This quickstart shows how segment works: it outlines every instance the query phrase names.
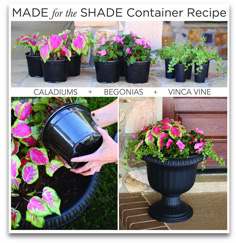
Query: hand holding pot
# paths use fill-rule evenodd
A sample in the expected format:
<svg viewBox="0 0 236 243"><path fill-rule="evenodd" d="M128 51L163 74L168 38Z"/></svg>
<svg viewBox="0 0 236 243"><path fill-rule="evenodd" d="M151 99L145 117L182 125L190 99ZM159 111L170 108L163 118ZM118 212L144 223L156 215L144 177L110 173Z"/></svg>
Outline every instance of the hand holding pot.
<svg viewBox="0 0 236 243"><path fill-rule="evenodd" d="M74 158L70 161L73 162L77 163L84 162L88 162L84 166L76 169L71 169L72 172L81 174L85 176L93 175L95 172L99 172L104 163L105 164L115 162L117 161L117 144L108 134L104 129L98 127L97 130L102 136L103 138L103 142L100 148L95 152L89 155Z"/></svg>

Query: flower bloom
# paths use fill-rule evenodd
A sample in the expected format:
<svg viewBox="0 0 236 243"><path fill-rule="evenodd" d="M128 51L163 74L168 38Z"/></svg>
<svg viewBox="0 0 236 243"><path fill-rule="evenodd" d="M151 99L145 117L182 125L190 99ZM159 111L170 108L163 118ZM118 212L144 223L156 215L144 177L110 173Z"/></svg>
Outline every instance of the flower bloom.
<svg viewBox="0 0 236 243"><path fill-rule="evenodd" d="M106 39L104 37L103 39L99 41L100 46L101 45L104 45L106 43Z"/></svg>
<svg viewBox="0 0 236 243"><path fill-rule="evenodd" d="M130 47L126 48L126 53L131 54L132 53L130 48L128 48Z"/></svg>
<svg viewBox="0 0 236 243"><path fill-rule="evenodd" d="M151 41L149 40L147 40L146 44L150 49L151 47Z"/></svg>
<svg viewBox="0 0 236 243"><path fill-rule="evenodd" d="M100 51L98 51L98 53L100 56L101 57L107 54L106 50L104 49Z"/></svg>
<svg viewBox="0 0 236 243"><path fill-rule="evenodd" d="M167 143L166 144L166 148L168 149L173 142L173 140L172 139L168 139Z"/></svg>
<svg viewBox="0 0 236 243"><path fill-rule="evenodd" d="M115 40L117 43L121 43L123 45L124 44L123 39L122 37L118 36L117 36Z"/></svg>
<svg viewBox="0 0 236 243"><path fill-rule="evenodd" d="M203 131L197 128L195 128L195 130L199 135L203 135L205 133Z"/></svg>
<svg viewBox="0 0 236 243"><path fill-rule="evenodd" d="M130 33L135 39L137 37L136 33L135 35L131 30Z"/></svg>
<svg viewBox="0 0 236 243"><path fill-rule="evenodd" d="M204 143L202 142L198 143L197 142L194 146L195 152L197 152L197 153L201 151L203 149L204 145Z"/></svg>
<svg viewBox="0 0 236 243"><path fill-rule="evenodd" d="M142 45L142 40L141 39L137 39L135 40L136 44L141 45Z"/></svg>
<svg viewBox="0 0 236 243"><path fill-rule="evenodd" d="M133 134L132 137L134 139L138 138L137 137L136 134Z"/></svg>
<svg viewBox="0 0 236 243"><path fill-rule="evenodd" d="M185 147L185 144L180 140L179 139L176 143L176 145L179 147L179 151L182 152Z"/></svg>

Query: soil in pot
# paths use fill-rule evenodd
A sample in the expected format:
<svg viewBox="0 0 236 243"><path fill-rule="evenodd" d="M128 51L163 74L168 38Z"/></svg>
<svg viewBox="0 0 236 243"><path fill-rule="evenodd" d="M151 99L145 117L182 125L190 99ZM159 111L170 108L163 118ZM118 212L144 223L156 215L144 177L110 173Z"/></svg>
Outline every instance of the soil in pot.
<svg viewBox="0 0 236 243"><path fill-rule="evenodd" d="M72 55L71 57L71 61L68 61L68 76L76 76L80 75L80 71L81 59L81 55Z"/></svg>
<svg viewBox="0 0 236 243"><path fill-rule="evenodd" d="M84 201L79 205L77 205L80 199L82 199L88 192L88 187L93 183L92 181L94 176L84 176L70 172L70 170L63 167L59 168L54 174L52 178L48 176L45 171L45 166L39 166L39 179L34 183L30 185L22 182L20 186L21 196L19 201L19 197L13 197L11 200L12 207L17 208L21 212L23 219L21 223L21 228L28 229L32 229L34 228L30 223L25 221L25 213L27 209L28 200L32 197L30 197L25 194L35 191L39 192L34 195L40 197L44 187L47 186L52 187L57 193L61 200L60 211L62 216L55 215L55 214L45 217L45 228L59 228L65 224L69 223L80 215L87 207L94 196L97 185L94 184L94 189L90 190L92 195L88 197L86 202ZM72 212L75 205L77 208L76 212ZM58 222L63 223L63 225L59 225Z"/></svg>
<svg viewBox="0 0 236 243"><path fill-rule="evenodd" d="M193 213L192 207L180 199L181 194L190 190L194 183L196 178L197 166L203 159L203 155L195 155L185 159L170 159L164 162L163 162L157 158L150 156L144 156L143 158L147 163L147 169L148 179L151 187L158 192L162 194L162 199L150 206L148 211L150 216L155 219L164 222L168 222L172 223L181 222L185 221L192 217Z"/></svg>
<svg viewBox="0 0 236 243"><path fill-rule="evenodd" d="M126 80L128 83L144 83L148 82L149 77L150 65L151 61L149 60L147 61L137 61L133 64L127 65L127 69Z"/></svg>
<svg viewBox="0 0 236 243"><path fill-rule="evenodd" d="M30 52L28 52L24 55L26 55L28 70L29 75L32 77L42 77L43 75L43 71L41 62L41 58L40 55L34 55L36 56L30 55Z"/></svg>
<svg viewBox="0 0 236 243"><path fill-rule="evenodd" d="M207 69L207 64L204 64L202 65L203 67L200 73L197 73L197 67L198 67L195 63L195 82L200 83L204 83L205 81Z"/></svg>
<svg viewBox="0 0 236 243"><path fill-rule="evenodd" d="M63 59L59 60L47 60L47 61L45 64L42 60L41 63L42 63L44 80L46 82L54 83L57 82L64 82L67 80L68 72L68 62L66 59Z"/></svg>
<svg viewBox="0 0 236 243"><path fill-rule="evenodd" d="M174 68L173 72L168 72L168 68L170 61L169 60L165 60L165 77L168 79L174 79L175 77L175 70Z"/></svg>
<svg viewBox="0 0 236 243"><path fill-rule="evenodd" d="M175 78L176 82L185 82L186 80L186 72L184 70L185 66L184 68L184 64L177 64L175 67Z"/></svg>
<svg viewBox="0 0 236 243"><path fill-rule="evenodd" d="M119 81L120 73L120 60L118 59L116 60L104 62L95 62L96 76L98 82L105 83L110 83L117 82Z"/></svg>

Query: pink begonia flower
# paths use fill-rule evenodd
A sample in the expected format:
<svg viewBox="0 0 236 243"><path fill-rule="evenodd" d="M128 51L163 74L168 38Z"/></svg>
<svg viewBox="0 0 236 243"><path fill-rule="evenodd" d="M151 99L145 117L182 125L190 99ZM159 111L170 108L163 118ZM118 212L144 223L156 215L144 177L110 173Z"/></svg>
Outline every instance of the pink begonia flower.
<svg viewBox="0 0 236 243"><path fill-rule="evenodd" d="M124 44L123 39L123 38L118 35L115 40L117 43L121 43L123 45Z"/></svg>
<svg viewBox="0 0 236 243"><path fill-rule="evenodd" d="M199 135L203 135L205 133L203 131L197 128L195 128L195 130Z"/></svg>
<svg viewBox="0 0 236 243"><path fill-rule="evenodd" d="M176 143L176 145L179 147L179 151L182 152L185 147L185 144L180 140L179 139Z"/></svg>
<svg viewBox="0 0 236 243"><path fill-rule="evenodd" d="M114 42L114 40L112 40L111 43L112 45Z"/></svg>
<svg viewBox="0 0 236 243"><path fill-rule="evenodd" d="M169 137L167 136L169 135L164 132L162 132L158 141L159 143L160 148L162 148L164 145L163 141L165 137Z"/></svg>
<svg viewBox="0 0 236 243"><path fill-rule="evenodd" d="M146 41L143 37L142 39L141 37L142 45L146 45Z"/></svg>
<svg viewBox="0 0 236 243"><path fill-rule="evenodd" d="M197 142L198 141L196 137L195 139L194 137L193 142Z"/></svg>
<svg viewBox="0 0 236 243"><path fill-rule="evenodd" d="M150 49L151 47L151 41L149 40L147 40L146 44Z"/></svg>
<svg viewBox="0 0 236 243"><path fill-rule="evenodd" d="M138 138L137 137L136 134L133 134L132 137L134 139Z"/></svg>
<svg viewBox="0 0 236 243"><path fill-rule="evenodd" d="M136 33L135 35L131 30L130 33L135 39L137 37Z"/></svg>
<svg viewBox="0 0 236 243"><path fill-rule="evenodd" d="M100 56L101 57L107 54L106 50L104 49L100 51L98 51L98 53Z"/></svg>
<svg viewBox="0 0 236 243"><path fill-rule="evenodd" d="M126 48L126 53L131 54L132 53L130 48L128 48L130 47Z"/></svg>
<svg viewBox="0 0 236 243"><path fill-rule="evenodd" d="M104 45L106 43L106 39L104 37L103 39L99 41L99 45Z"/></svg>
<svg viewBox="0 0 236 243"><path fill-rule="evenodd" d="M165 124L161 126L162 131L163 130L167 130L170 129L171 126L169 124Z"/></svg>
<svg viewBox="0 0 236 243"><path fill-rule="evenodd" d="M194 146L195 152L197 152L197 153L201 151L205 145L204 144L203 142L199 142L201 143L196 143Z"/></svg>
<svg viewBox="0 0 236 243"><path fill-rule="evenodd" d="M142 40L141 39L137 39L135 40L136 44L141 45L142 45Z"/></svg>
<svg viewBox="0 0 236 243"><path fill-rule="evenodd" d="M173 140L172 139L168 139L167 143L166 144L166 148L168 149L173 142Z"/></svg>

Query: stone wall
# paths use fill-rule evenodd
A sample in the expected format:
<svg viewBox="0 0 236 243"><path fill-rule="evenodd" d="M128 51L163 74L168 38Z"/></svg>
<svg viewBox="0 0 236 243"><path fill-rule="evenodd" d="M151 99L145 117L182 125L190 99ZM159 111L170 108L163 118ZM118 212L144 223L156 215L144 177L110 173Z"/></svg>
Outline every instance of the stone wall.
<svg viewBox="0 0 236 243"><path fill-rule="evenodd" d="M207 38L206 45L210 48L215 48L219 54L223 59L227 59L227 23L223 22L219 23L207 22L194 22L174 21L169 22L164 22L163 27L162 46L167 39L168 44L174 41L178 43L179 42L187 43L189 39L193 45L199 44L203 35Z"/></svg>

